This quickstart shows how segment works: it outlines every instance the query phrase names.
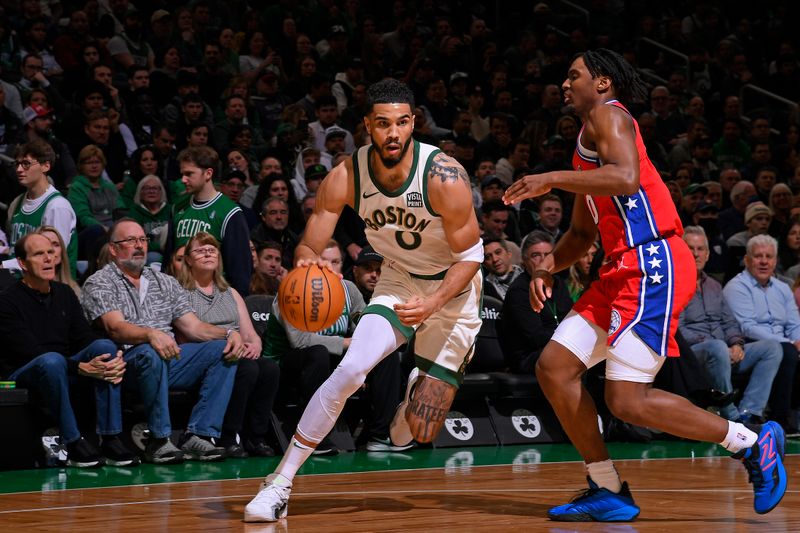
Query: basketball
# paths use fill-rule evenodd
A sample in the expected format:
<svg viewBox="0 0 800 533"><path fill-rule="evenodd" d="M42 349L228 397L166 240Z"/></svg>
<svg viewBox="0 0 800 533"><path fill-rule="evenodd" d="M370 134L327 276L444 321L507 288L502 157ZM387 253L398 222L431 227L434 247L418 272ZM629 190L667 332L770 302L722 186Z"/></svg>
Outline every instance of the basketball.
<svg viewBox="0 0 800 533"><path fill-rule="evenodd" d="M334 324L341 315L344 308L345 298L345 290L343 284L337 275L329 270L313 264L291 270L281 282L278 292L278 302L281 315L287 322L297 329L310 332L315 332L323 330Z"/></svg>

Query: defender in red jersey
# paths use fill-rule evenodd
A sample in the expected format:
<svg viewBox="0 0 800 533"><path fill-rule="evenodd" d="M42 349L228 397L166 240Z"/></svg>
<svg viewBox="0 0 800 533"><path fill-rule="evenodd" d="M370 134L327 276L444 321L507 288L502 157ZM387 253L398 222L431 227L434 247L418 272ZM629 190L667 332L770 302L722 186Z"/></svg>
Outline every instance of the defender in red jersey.
<svg viewBox="0 0 800 533"><path fill-rule="evenodd" d="M617 53L602 48L581 54L572 63L563 87L566 102L583 121L573 161L574 170L524 176L507 190L503 199L509 204L548 193L554 187L577 194L570 227L531 279L531 306L539 312L552 290L553 274L569 267L587 251L599 234L607 259L596 282L591 285L557 329L538 361L535 374L568 436L584 458L588 471L589 489L583 496L547 512L550 519L566 521L629 521L640 514L626 484L621 482L597 426L597 408L580 380L587 369L606 360L605 400L613 414L624 421L696 440L718 442L745 462L756 493L755 508L760 514L771 510L785 493L786 475L782 464L783 436L773 423L751 429L738 422L730 422L697 407L681 397L650 387L666 356L678 356L674 336L680 313L696 291L696 274L693 257L681 237L683 229L667 189L647 155L635 120L620 101L644 95L644 86L633 68ZM759 463L762 439L782 452Z"/></svg>

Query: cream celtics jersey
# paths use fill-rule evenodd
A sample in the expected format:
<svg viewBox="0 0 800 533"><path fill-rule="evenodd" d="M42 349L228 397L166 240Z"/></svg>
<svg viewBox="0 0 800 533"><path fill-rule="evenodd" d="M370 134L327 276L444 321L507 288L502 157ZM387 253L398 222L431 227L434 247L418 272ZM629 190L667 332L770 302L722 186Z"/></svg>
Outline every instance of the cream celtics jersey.
<svg viewBox="0 0 800 533"><path fill-rule="evenodd" d="M433 158L440 150L436 147L415 141L409 149L413 150L413 161L407 180L395 191L389 191L380 185L374 176L369 162L372 146L361 147L353 156L355 187L354 209L366 224L366 235L370 244L377 252L417 277L438 279L456 260L446 239L440 217L430 206L427 195L427 178Z"/></svg>

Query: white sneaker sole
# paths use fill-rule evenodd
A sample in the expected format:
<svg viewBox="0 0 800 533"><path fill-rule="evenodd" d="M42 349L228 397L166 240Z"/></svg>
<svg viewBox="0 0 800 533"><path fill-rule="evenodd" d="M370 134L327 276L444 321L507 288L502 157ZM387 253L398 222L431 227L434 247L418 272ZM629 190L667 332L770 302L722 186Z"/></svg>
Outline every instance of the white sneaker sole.
<svg viewBox="0 0 800 533"><path fill-rule="evenodd" d="M403 401L398 406L395 414L390 426L390 438L392 443L396 446L402 447L408 445L412 442L413 438L410 428L406 420L405 414L411 392L415 384L419 377L419 369L415 367L409 375L408 383Z"/></svg>
<svg viewBox="0 0 800 533"><path fill-rule="evenodd" d="M371 442L367 444L366 449L367 452L376 453L393 453L402 452L414 448L414 444L410 443L406 445L388 445L381 443L373 443Z"/></svg>
<svg viewBox="0 0 800 533"><path fill-rule="evenodd" d="M245 510L244 522L254 523L261 522L276 522L286 517L288 513L288 505L285 505L281 512L279 512L277 517L272 516L268 516L258 513L252 513Z"/></svg>
<svg viewBox="0 0 800 533"><path fill-rule="evenodd" d="M288 501L280 508L276 512L272 508L272 514L267 515L262 512L256 512L249 509L250 505L246 506L244 516L244 522L276 522L284 518L288 515Z"/></svg>

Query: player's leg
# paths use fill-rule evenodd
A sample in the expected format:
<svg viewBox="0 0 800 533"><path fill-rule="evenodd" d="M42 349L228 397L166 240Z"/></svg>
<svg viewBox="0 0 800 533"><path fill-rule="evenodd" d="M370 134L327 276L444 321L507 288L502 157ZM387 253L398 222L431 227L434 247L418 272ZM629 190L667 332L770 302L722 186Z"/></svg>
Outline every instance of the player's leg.
<svg viewBox="0 0 800 533"><path fill-rule="evenodd" d="M398 407L390 428L390 434L393 444L403 446L414 440L425 443L433 441L441 429L463 378L464 370L474 351L474 343L481 326L480 313L480 300L482 292L482 278L479 271L465 290L428 319L417 330L414 343L416 367L410 376L405 398ZM430 294L435 290L438 282L427 280L415 280L417 294Z"/></svg>
<svg viewBox="0 0 800 533"><path fill-rule="evenodd" d="M354 333L349 349L339 365L311 398L297 426L297 430L276 470L263 481L260 491L245 509L245 522L275 521L286 516L291 485L297 471L310 456L316 446L332 429L342 410L345 402L363 383L370 370L382 359L407 340L405 336L393 327L386 318L375 314L367 314L362 317Z"/></svg>
<svg viewBox="0 0 800 533"><path fill-rule="evenodd" d="M536 365L536 374L538 382L555 412L562 427L572 443L587 463L607 460L609 456L597 423L597 411L593 400L583 384L582 377L588 367L569 349L557 342L551 341L545 347Z"/></svg>
<svg viewBox="0 0 800 533"><path fill-rule="evenodd" d="M584 459L588 475L589 489L580 497L567 504L554 507L548 511L548 518L558 521L626 521L636 519L640 510L633 501L626 484L622 483L615 467L610 458L598 426L596 406L581 380L586 370L604 359L607 353L606 334L600 327L573 311L561 323L537 362L537 380L554 409L563 428Z"/></svg>
<svg viewBox="0 0 800 533"><path fill-rule="evenodd" d="M740 423L729 421L702 409L682 397L651 387L652 379L648 381L647 376L654 368L653 377L663 362L663 357L659 356L632 331L621 338L615 347L610 348L606 371L606 402L614 415L627 422L656 429L689 439L718 443L732 453L734 458L742 459L748 471L755 490L754 508L759 513L767 513L778 504L786 490L786 473L782 461L783 457L784 435L779 425L773 422L758 426L746 426Z"/></svg>

